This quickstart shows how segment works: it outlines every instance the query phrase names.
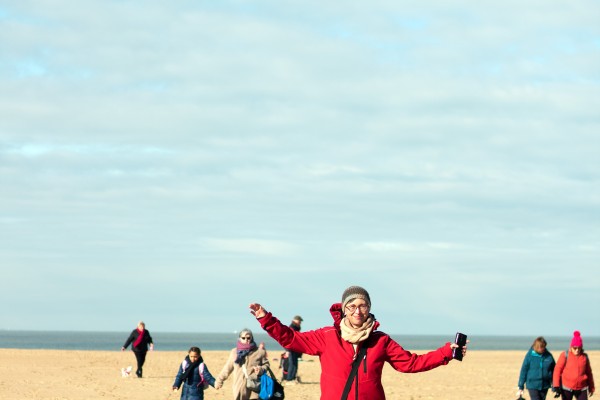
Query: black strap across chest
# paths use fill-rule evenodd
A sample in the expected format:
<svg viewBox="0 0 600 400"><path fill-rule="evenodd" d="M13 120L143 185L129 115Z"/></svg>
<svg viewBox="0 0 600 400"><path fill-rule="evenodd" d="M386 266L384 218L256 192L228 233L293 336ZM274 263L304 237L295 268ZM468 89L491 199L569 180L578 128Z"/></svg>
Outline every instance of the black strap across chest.
<svg viewBox="0 0 600 400"><path fill-rule="evenodd" d="M355 396L358 400L358 380L357 373L359 365L366 355L367 347L363 344L359 349L355 359L352 364L352 369L345 385L341 400L347 400L348 395L353 382L355 377L356 377L356 381Z"/></svg>

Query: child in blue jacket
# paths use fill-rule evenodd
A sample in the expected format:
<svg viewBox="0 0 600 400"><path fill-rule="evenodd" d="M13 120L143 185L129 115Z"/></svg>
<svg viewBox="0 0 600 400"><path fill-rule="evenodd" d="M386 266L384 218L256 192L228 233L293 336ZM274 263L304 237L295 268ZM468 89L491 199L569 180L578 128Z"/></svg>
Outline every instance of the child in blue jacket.
<svg viewBox="0 0 600 400"><path fill-rule="evenodd" d="M181 364L172 387L173 391L177 390L183 385L181 396L181 400L204 400L204 389L210 385L214 387L215 383L215 378L211 375L203 361L199 347L191 347L186 357Z"/></svg>

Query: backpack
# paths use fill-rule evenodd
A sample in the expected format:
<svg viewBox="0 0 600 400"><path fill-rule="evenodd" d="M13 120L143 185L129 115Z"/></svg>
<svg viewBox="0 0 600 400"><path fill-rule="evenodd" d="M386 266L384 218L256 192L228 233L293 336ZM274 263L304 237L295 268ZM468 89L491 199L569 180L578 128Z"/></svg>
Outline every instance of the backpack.
<svg viewBox="0 0 600 400"><path fill-rule="evenodd" d="M263 373L261 376L261 382L260 387L259 398L263 400L272 400L270 399L283 400L284 398L284 390L282 385L278 382L273 373L269 367L267 367L268 373Z"/></svg>
<svg viewBox="0 0 600 400"><path fill-rule="evenodd" d="M205 366L204 363L200 363L199 367L198 369L200 378L200 382L198 386L200 388L201 386L203 390L205 390L209 387L209 383L208 382L204 377L204 374L203 376Z"/></svg>

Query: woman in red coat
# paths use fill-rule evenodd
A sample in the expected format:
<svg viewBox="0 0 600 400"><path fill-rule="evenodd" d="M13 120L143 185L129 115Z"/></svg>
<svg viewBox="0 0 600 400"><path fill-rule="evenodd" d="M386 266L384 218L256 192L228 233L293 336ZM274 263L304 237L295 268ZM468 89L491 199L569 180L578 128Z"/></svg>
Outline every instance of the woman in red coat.
<svg viewBox="0 0 600 400"><path fill-rule="evenodd" d="M583 351L583 342L579 331L575 331L574 336L570 344L570 349L560 354L553 375L553 391L558 394L561 394L563 400L588 400L588 395L592 396L595 391L594 381L590 364L587 354Z"/></svg>
<svg viewBox="0 0 600 400"><path fill-rule="evenodd" d="M282 323L259 304L255 303L250 304L251 313L255 315L264 330L283 347L298 352L319 356L321 364L321 399L336 400L341 398L351 372L354 359L363 347L367 352L361 358L356 377L351 382L348 399L367 400L385 400L385 395L381 381L383 365L387 362L398 371L408 373L422 372L447 364L452 358L452 350L459 345L449 343L438 349L422 355L413 354L405 350L388 335L377 330L379 324L370 312L371 306L370 296L366 290L357 286L351 286L345 290L342 296L342 302L332 305L330 311L334 319L334 325L307 332L297 332ZM464 346L463 354L467 351Z"/></svg>

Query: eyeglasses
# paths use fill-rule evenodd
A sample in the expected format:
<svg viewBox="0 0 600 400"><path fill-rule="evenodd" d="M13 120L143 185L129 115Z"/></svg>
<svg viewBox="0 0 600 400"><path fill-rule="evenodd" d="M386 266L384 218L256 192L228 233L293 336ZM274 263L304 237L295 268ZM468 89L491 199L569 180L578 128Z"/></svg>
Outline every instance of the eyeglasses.
<svg viewBox="0 0 600 400"><path fill-rule="evenodd" d="M244 336L246 337L240 337L240 339L247 340L252 340L252 337L248 336Z"/></svg>
<svg viewBox="0 0 600 400"><path fill-rule="evenodd" d="M582 347L578 347L574 346L572 348L573 351L581 351L582 349Z"/></svg>
<svg viewBox="0 0 600 400"><path fill-rule="evenodd" d="M369 308L370 307L366 304L362 304L358 306L353 304L346 306L346 310L350 313L352 314L358 309L361 313L365 313Z"/></svg>

